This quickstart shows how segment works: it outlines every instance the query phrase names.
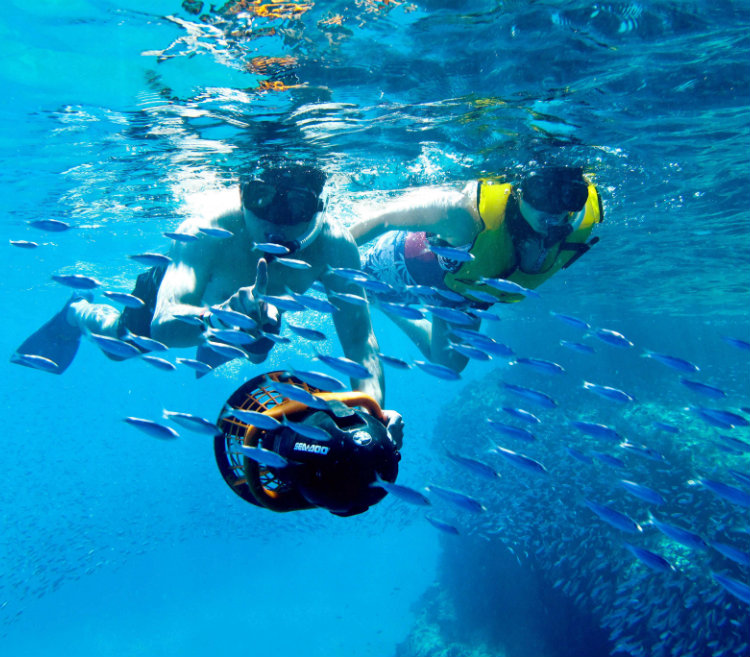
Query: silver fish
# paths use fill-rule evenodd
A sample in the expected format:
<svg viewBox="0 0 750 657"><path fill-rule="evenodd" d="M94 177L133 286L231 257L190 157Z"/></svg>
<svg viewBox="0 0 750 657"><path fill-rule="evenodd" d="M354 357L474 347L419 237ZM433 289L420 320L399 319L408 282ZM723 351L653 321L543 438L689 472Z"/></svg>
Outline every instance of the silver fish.
<svg viewBox="0 0 750 657"><path fill-rule="evenodd" d="M145 306L145 304L143 300L131 294L114 291L106 291L102 294L114 302L129 308L141 308Z"/></svg>
<svg viewBox="0 0 750 657"><path fill-rule="evenodd" d="M746 552L728 544L715 541L713 541L708 544L724 556L741 565L750 566L750 553Z"/></svg>
<svg viewBox="0 0 750 657"><path fill-rule="evenodd" d="M459 530L455 526L450 524L446 522L430 516L425 514L425 519L432 525L439 530L445 533L453 535L459 535Z"/></svg>
<svg viewBox="0 0 750 657"><path fill-rule="evenodd" d="M281 258L277 258L275 262L288 268L298 270L308 270L312 268L311 264L305 261L297 259L283 257Z"/></svg>
<svg viewBox="0 0 750 657"><path fill-rule="evenodd" d="M104 351L117 357L125 359L140 356L141 352L136 346L115 338L91 333L90 338Z"/></svg>
<svg viewBox="0 0 750 657"><path fill-rule="evenodd" d="M540 424L541 420L535 415L525 410L520 408L506 407L502 407L503 411L514 417L530 424Z"/></svg>
<svg viewBox="0 0 750 657"><path fill-rule="evenodd" d="M712 573L712 576L725 590L738 599L750 605L750 587L745 583L726 575L718 573Z"/></svg>
<svg viewBox="0 0 750 657"><path fill-rule="evenodd" d="M526 387L508 383L503 383L503 386L511 392L532 402L544 408L551 409L557 407L557 402L550 396L544 393Z"/></svg>
<svg viewBox="0 0 750 657"><path fill-rule="evenodd" d="M479 460L468 457L446 450L447 457L473 473L486 479L492 480L496 480L501 476L493 467Z"/></svg>
<svg viewBox="0 0 750 657"><path fill-rule="evenodd" d="M728 471L734 478L746 487L750 487L750 475L735 469L730 468Z"/></svg>
<svg viewBox="0 0 750 657"><path fill-rule="evenodd" d="M543 374L554 375L563 374L567 371L560 365L550 361L534 358L527 358L517 358L514 362L514 364L521 364L530 367L536 371Z"/></svg>
<svg viewBox="0 0 750 657"><path fill-rule="evenodd" d="M415 360L414 364L424 371L431 375L444 380L457 380L461 378L460 374L454 370L448 367L442 365L419 360Z"/></svg>
<svg viewBox="0 0 750 657"><path fill-rule="evenodd" d="M440 296L448 301L455 302L461 302L465 301L463 296L453 291L448 289L438 288L434 288L436 293Z"/></svg>
<svg viewBox="0 0 750 657"><path fill-rule="evenodd" d="M743 350L750 351L750 342L737 338L727 336L723 336L722 339L728 344L736 348Z"/></svg>
<svg viewBox="0 0 750 657"><path fill-rule="evenodd" d="M658 421L656 421L652 424L658 429L664 431L668 433L675 434L679 433L679 428L673 425Z"/></svg>
<svg viewBox="0 0 750 657"><path fill-rule="evenodd" d="M581 421L574 421L570 424L583 433L593 437L622 441L622 437L612 428L604 424Z"/></svg>
<svg viewBox="0 0 750 657"><path fill-rule="evenodd" d="M382 353L378 353L380 359L386 364L397 369L406 370L410 369L411 365L405 361L401 359L391 356L386 355Z"/></svg>
<svg viewBox="0 0 750 657"><path fill-rule="evenodd" d="M128 257L135 261L150 267L161 267L168 266L172 261L172 259L165 255L157 253L152 253L149 252L145 253L130 255Z"/></svg>
<svg viewBox="0 0 750 657"><path fill-rule="evenodd" d="M281 455L273 451L265 449L261 447L247 446L243 445L239 447L241 453L248 458L268 467L275 468L283 468L288 466L288 461Z"/></svg>
<svg viewBox="0 0 750 657"><path fill-rule="evenodd" d="M589 500L584 500L584 504L601 519L608 524L616 528L629 533L638 533L643 531L640 525L626 515L605 505L601 505Z"/></svg>
<svg viewBox="0 0 750 657"><path fill-rule="evenodd" d="M613 330L607 329L598 329L594 335L601 341L613 346L624 348L630 348L635 345L622 334Z"/></svg>
<svg viewBox="0 0 750 657"><path fill-rule="evenodd" d="M464 294L471 300L477 301L491 305L497 303L498 301L497 297L487 292L480 290L467 290Z"/></svg>
<svg viewBox="0 0 750 657"><path fill-rule="evenodd" d="M338 308L332 304L327 299L323 299L311 295L290 293L291 297L307 308L314 311L328 313L334 313L338 311Z"/></svg>
<svg viewBox="0 0 750 657"><path fill-rule="evenodd" d="M28 225L38 229L53 232L63 232L71 229L73 226L65 222L53 219L45 219L41 220L28 221Z"/></svg>
<svg viewBox="0 0 750 657"><path fill-rule="evenodd" d="M283 336L270 332L260 331L260 336L268 339L277 344L291 344L291 339L285 336Z"/></svg>
<svg viewBox="0 0 750 657"><path fill-rule="evenodd" d="M499 291L510 294L515 294L525 296L532 296L539 297L540 295L535 291L509 280L497 278L491 278L481 277L481 282Z"/></svg>
<svg viewBox="0 0 750 657"><path fill-rule="evenodd" d="M334 377L327 374L315 371L308 371L293 369L290 371L295 377L310 385L325 391L342 391L347 389L347 386L342 382Z"/></svg>
<svg viewBox="0 0 750 657"><path fill-rule="evenodd" d="M230 408L222 413L221 417L226 418L231 417L245 424L251 425L265 431L271 431L279 429L282 425L280 421L269 415L255 411L242 409Z"/></svg>
<svg viewBox="0 0 750 657"><path fill-rule="evenodd" d="M491 338L477 331L470 329L453 328L451 332L461 340L470 344L489 353L503 357L508 357L513 355L513 350L508 346L498 342Z"/></svg>
<svg viewBox="0 0 750 657"><path fill-rule="evenodd" d="M368 305L368 301L366 298L353 294L347 293L333 292L328 293L329 299L336 300L346 303L358 306L364 307Z"/></svg>
<svg viewBox="0 0 750 657"><path fill-rule="evenodd" d="M246 352L241 348L225 343L217 343L207 339L204 344L214 352L224 357L229 359L242 358L246 358L247 356Z"/></svg>
<svg viewBox="0 0 750 657"><path fill-rule="evenodd" d="M493 450L515 467L521 470L535 474L548 474L548 471L542 463L525 455L495 444Z"/></svg>
<svg viewBox="0 0 750 657"><path fill-rule="evenodd" d="M179 434L172 428L150 420L134 417L126 417L124 421L153 437L164 440L172 440L178 438Z"/></svg>
<svg viewBox="0 0 750 657"><path fill-rule="evenodd" d="M698 535L690 531L677 526L658 519L653 514L649 514L650 522L665 535L675 541L681 544L694 549L703 550L707 550L707 545L703 539Z"/></svg>
<svg viewBox="0 0 750 657"><path fill-rule="evenodd" d="M750 453L750 444L740 439L735 438L731 436L719 435L718 438L722 440L725 444L740 453Z"/></svg>
<svg viewBox="0 0 750 657"><path fill-rule="evenodd" d="M657 505L657 506L665 504L666 501L662 495L656 491L648 487L642 485L635 482L623 479L619 482L627 492L636 497L651 504Z"/></svg>
<svg viewBox="0 0 750 657"><path fill-rule="evenodd" d="M475 319L466 313L458 309L448 307L427 305L425 309L432 313L432 315L441 319L449 323L460 325L469 326L476 323L476 319Z"/></svg>
<svg viewBox="0 0 750 657"><path fill-rule="evenodd" d="M750 494L740 489L718 481L702 478L697 480L706 488L719 497L733 504L746 508L750 508Z"/></svg>
<svg viewBox="0 0 750 657"><path fill-rule="evenodd" d="M492 428L501 433L507 436L525 441L526 442L532 442L536 441L536 436L528 430L503 423L487 418L487 421Z"/></svg>
<svg viewBox="0 0 750 657"><path fill-rule="evenodd" d="M171 411L165 409L163 412L164 417L191 431L207 435L217 435L219 431L216 425L208 419L188 413Z"/></svg>
<svg viewBox="0 0 750 657"><path fill-rule="evenodd" d="M234 234L230 231L222 228L214 227L199 227L198 231L210 237L221 239L232 238Z"/></svg>
<svg viewBox="0 0 750 657"><path fill-rule="evenodd" d="M370 275L361 269L341 267L329 267L327 268L329 273L341 279L356 282L358 283L364 280L369 280L371 279Z"/></svg>
<svg viewBox="0 0 750 657"><path fill-rule="evenodd" d="M720 409L714 409L702 407L698 407L693 409L703 419L714 426L719 428L730 429L736 426L750 426L750 422L738 414L728 411Z"/></svg>
<svg viewBox="0 0 750 657"><path fill-rule="evenodd" d="M423 319L424 315L422 311L416 308L403 304L393 303L381 301L377 305L385 312L400 317L411 320L416 320Z"/></svg>
<svg viewBox="0 0 750 657"><path fill-rule="evenodd" d="M150 355L144 355L140 358L147 362L155 367L164 371L172 371L176 370L176 366L168 360L156 356Z"/></svg>
<svg viewBox="0 0 750 657"><path fill-rule="evenodd" d="M376 481L370 484L370 487L381 487L389 493L410 504L420 506L431 506L430 500L420 491L407 486L385 481L376 473Z"/></svg>
<svg viewBox="0 0 750 657"><path fill-rule="evenodd" d="M189 314L176 313L172 315L174 319L193 327L200 328L204 328L204 321L199 315Z"/></svg>
<svg viewBox="0 0 750 657"><path fill-rule="evenodd" d="M254 249L270 255L285 255L290 253L290 249L284 245L268 242L263 243L254 243Z"/></svg>
<svg viewBox="0 0 750 657"><path fill-rule="evenodd" d="M621 390L613 387L598 385L584 380L583 384L583 388L592 392L603 398L623 404L635 401L633 397Z"/></svg>
<svg viewBox="0 0 750 657"><path fill-rule="evenodd" d="M280 309L287 311L294 312L304 311L306 307L288 295L277 296L262 294L257 296L264 301L273 305Z"/></svg>
<svg viewBox="0 0 750 657"><path fill-rule="evenodd" d="M15 247L26 249L33 249L38 248L39 244L35 242L31 241L21 240L9 240L10 245L17 246Z"/></svg>
<svg viewBox="0 0 750 657"><path fill-rule="evenodd" d="M495 313L490 311L478 308L472 308L469 312L469 314L475 316L477 319L491 321L500 321L501 318Z"/></svg>
<svg viewBox="0 0 750 657"><path fill-rule="evenodd" d="M594 349L588 345L581 343L568 341L564 340L560 340L560 345L569 349L580 353L591 354L595 353Z"/></svg>
<svg viewBox="0 0 750 657"><path fill-rule="evenodd" d="M55 373L59 373L59 365L50 359L47 358L40 355L32 354L15 353L11 359L13 362L22 364L32 368Z"/></svg>
<svg viewBox="0 0 750 657"><path fill-rule="evenodd" d="M189 233L173 232L164 232L163 235L168 238L178 242L187 243L193 242L198 240L199 238L195 235Z"/></svg>
<svg viewBox="0 0 750 657"><path fill-rule="evenodd" d="M212 338L229 344L239 346L252 344L257 341L257 338L241 330L235 329L214 329L212 328L205 332L206 337Z"/></svg>
<svg viewBox="0 0 750 657"><path fill-rule="evenodd" d="M212 371L213 367L201 361L195 359L185 358L177 358L176 361L178 363L186 366L201 374L206 374Z"/></svg>
<svg viewBox="0 0 750 657"><path fill-rule="evenodd" d="M467 358L483 361L487 361L491 359L491 355L479 348L471 345L451 342L449 341L450 348L460 354Z"/></svg>
<svg viewBox="0 0 750 657"><path fill-rule="evenodd" d="M89 290L99 287L102 284L94 278L78 274L73 274L71 275L54 275L51 277L54 281L66 286L74 289Z"/></svg>
<svg viewBox="0 0 750 657"><path fill-rule="evenodd" d="M624 547L630 551L634 556L651 569L658 572L671 572L676 569L666 559L655 553L643 548L625 542Z"/></svg>
<svg viewBox="0 0 750 657"><path fill-rule="evenodd" d="M486 511L486 507L477 500L461 492L430 484L427 488L428 492L456 507L462 510L474 513L480 513Z"/></svg>
<svg viewBox="0 0 750 657"><path fill-rule="evenodd" d="M317 358L330 367L355 379L362 379L371 378L372 374L362 365L352 360L345 357L334 357L318 353Z"/></svg>
<svg viewBox="0 0 750 657"><path fill-rule="evenodd" d="M325 442L330 441L331 437L330 434L318 426L308 425L301 422L291 421L283 417L282 424L298 434L308 439L321 442Z"/></svg>
<svg viewBox="0 0 750 657"><path fill-rule="evenodd" d="M656 462L665 462L665 458L661 453L654 449L643 445L632 443L628 441L625 441L619 444L619 447L629 451L630 452Z"/></svg>
<svg viewBox="0 0 750 657"><path fill-rule="evenodd" d="M246 330L257 329L257 323L254 319L243 313L231 309L223 308L216 306L212 306L208 309L219 321L226 325Z"/></svg>
<svg viewBox="0 0 750 657"><path fill-rule="evenodd" d="M551 312L550 314L559 320L572 327L584 330L588 330L591 326L586 322L576 317L568 315L555 312Z"/></svg>
<svg viewBox="0 0 750 657"><path fill-rule="evenodd" d="M620 459L612 455L605 453L597 451L592 451L592 454L600 461L604 463L613 467L620 468L625 468L626 466L624 462Z"/></svg>
<svg viewBox="0 0 750 657"><path fill-rule="evenodd" d="M292 384L279 381L273 381L269 379L268 384L272 386L280 393L289 399L297 401L310 407L324 410L328 408L327 402L319 398L302 388Z"/></svg>
<svg viewBox="0 0 750 657"><path fill-rule="evenodd" d="M448 246L429 245L428 247L430 251L443 258L457 262L468 262L474 260L475 256L467 251Z"/></svg>
<svg viewBox="0 0 750 657"><path fill-rule="evenodd" d="M706 397L716 399L726 397L726 393L722 390L716 387L699 382L683 378L680 378L680 383L691 390Z"/></svg>
<svg viewBox="0 0 750 657"><path fill-rule="evenodd" d="M580 462L590 466L593 462L593 459L579 450L569 445L566 449L571 456Z"/></svg>
<svg viewBox="0 0 750 657"><path fill-rule="evenodd" d="M383 295L390 294L398 294L397 290L390 285L384 282L376 280L363 280L359 281L359 285L366 290L375 294L379 294Z"/></svg>
<svg viewBox="0 0 750 657"><path fill-rule="evenodd" d="M293 332L304 339L315 341L327 340L327 336L323 332L313 329L305 327L292 325L291 323L287 323L287 327Z"/></svg>
<svg viewBox="0 0 750 657"><path fill-rule="evenodd" d="M654 352L646 350L643 355L643 356L657 361L672 369L685 373L693 373L699 371L698 367L692 363L684 359L664 354Z"/></svg>

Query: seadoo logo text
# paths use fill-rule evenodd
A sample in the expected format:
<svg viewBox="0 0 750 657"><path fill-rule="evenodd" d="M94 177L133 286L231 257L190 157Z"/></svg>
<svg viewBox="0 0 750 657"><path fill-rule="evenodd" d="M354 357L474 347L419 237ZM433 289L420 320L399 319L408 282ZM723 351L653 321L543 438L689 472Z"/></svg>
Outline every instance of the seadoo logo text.
<svg viewBox="0 0 750 657"><path fill-rule="evenodd" d="M329 451L329 447L320 445L315 445L301 442L297 442L294 446L294 451L298 451L326 455Z"/></svg>

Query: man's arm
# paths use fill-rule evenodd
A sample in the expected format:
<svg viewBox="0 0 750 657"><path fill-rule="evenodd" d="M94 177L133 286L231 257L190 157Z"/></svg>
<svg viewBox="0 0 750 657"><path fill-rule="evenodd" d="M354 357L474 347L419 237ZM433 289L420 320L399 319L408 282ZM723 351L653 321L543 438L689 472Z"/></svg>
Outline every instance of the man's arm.
<svg viewBox="0 0 750 657"><path fill-rule="evenodd" d="M479 218L476 208L476 182L466 184L463 189L445 187L423 187L408 191L398 198L388 202L374 210L372 214L349 228L358 246L366 243L378 237L389 230L426 231L435 234L449 243L457 245L472 241Z"/></svg>
<svg viewBox="0 0 750 657"><path fill-rule="evenodd" d="M352 387L370 395L383 407L385 392L384 378L377 340L373 331L368 307L338 302L339 311L333 314L333 320L344 354L352 360L364 366L373 375L366 379L351 379ZM335 267L360 268L359 256L355 243L346 230L334 225L332 238L328 250L328 265ZM364 297L364 291L360 286L336 276L329 274L323 277L323 283L327 292L348 293Z"/></svg>
<svg viewBox="0 0 750 657"><path fill-rule="evenodd" d="M201 239L196 242L175 244L170 254L172 261L166 271L159 288L156 306L151 326L152 337L171 347L181 347L197 345L201 342L202 328L188 324L176 318L176 315L187 315L200 316L208 310L201 305L203 296L217 252L218 240Z"/></svg>

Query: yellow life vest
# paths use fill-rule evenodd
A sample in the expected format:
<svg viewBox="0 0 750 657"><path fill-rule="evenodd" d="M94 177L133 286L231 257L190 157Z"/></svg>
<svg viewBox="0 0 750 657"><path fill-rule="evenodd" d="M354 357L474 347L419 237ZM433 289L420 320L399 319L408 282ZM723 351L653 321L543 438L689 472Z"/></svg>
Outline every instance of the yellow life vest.
<svg viewBox="0 0 750 657"><path fill-rule="evenodd" d="M474 260L464 263L456 272L445 274L444 281L448 288L469 298L473 289L496 297L498 302L509 303L523 300L523 295L505 293L480 282L482 277L506 279L530 289L536 288L558 271L570 264L589 248L586 242L595 224L601 222L603 217L601 201L594 185L589 183L584 215L578 226L559 244L550 249L539 273L530 275L519 270L513 239L508 225L505 221L507 204L512 192L512 185L491 180L481 181L479 192L479 213L484 225L483 230L476 237L469 252L474 256Z"/></svg>

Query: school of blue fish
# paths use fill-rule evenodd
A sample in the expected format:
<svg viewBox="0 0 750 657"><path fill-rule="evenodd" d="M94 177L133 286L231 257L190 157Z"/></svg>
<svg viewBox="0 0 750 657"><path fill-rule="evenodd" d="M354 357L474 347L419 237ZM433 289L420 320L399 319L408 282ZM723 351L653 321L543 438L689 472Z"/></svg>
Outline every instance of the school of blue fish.
<svg viewBox="0 0 750 657"><path fill-rule="evenodd" d="M410 505L432 508L425 518L436 530L458 541L466 533L480 534L513 551L519 562L542 571L550 587L558 588L577 606L586 607L609 630L614 654L729 657L750 651L750 536L749 411L732 391L700 379L701 366L681 357L639 348L623 334L566 314L552 313L566 339L559 339L561 362L516 355L513 349L475 328L478 318L491 323L499 318L492 312L458 308L448 294L433 288L409 289L408 303L393 301L392 290L358 270L337 269L328 273L362 285L362 294L320 295L320 285L310 293L265 298L294 319L284 324L289 333L304 342L323 343L328 337L308 320L310 313L335 313L339 303L370 304L385 313L413 320L433 314L454 326L452 348L468 358L483 361L498 359L504 368L495 376L501 383L486 394L482 407L450 412L443 428L453 438L443 454L453 476L447 484L423 481L421 486L375 481L394 498ZM565 364L572 359L594 358L598 349L625 349L662 367L654 376L675 378L690 396L684 409L668 407L653 398L647 402L616 386L617 380L571 382ZM102 350L121 359L138 358L166 372L182 365L205 375L212 367L194 358L167 359L167 347L144 336L128 335L126 341L92 334L89 339ZM252 317L215 307L211 310L224 327L206 331L206 345L226 358L245 358L244 348L262 335L283 343L291 338L261 333ZM570 408L556 398L549 382L563 381L611 406L611 421L605 424L578 407ZM462 376L444 366L421 360L408 362L395 355L381 354L382 362L401 377L414 366L449 385ZM335 373L356 380L373 376L361 364L317 350L315 358ZM214 422L184 411L164 411L164 419L189 431L214 436ZM179 432L161 420L126 416L125 423L153 438L175 440ZM295 370L291 373L311 385L338 391L346 387L338 378L324 372ZM93 277L62 273L51 276L57 283L90 293L103 285ZM277 420L237 409L225 413L238 421L269 429L278 428ZM750 344L738 337L716 336L736 351L738 366L747 368ZM280 393L312 406L320 402L300 387L274 382ZM285 467L284 459L266 450L247 448L245 456L273 467ZM528 297L539 295L507 281L486 279L486 285ZM104 297L127 307L138 307L139 300L124 292L106 291ZM148 266L168 264L168 257L148 252L129 257ZM54 372L56 364L22 353L27 364ZM284 255L281 245L257 244L261 252ZM303 435L315 429L285 421L286 425ZM48 231L67 230L57 223L35 226ZM217 239L228 237L214 228L200 231ZM169 238L185 242L195 237L169 232ZM704 435L699 446L680 436ZM306 263L290 259L286 266L302 270ZM308 437L326 441L325 432ZM412 481L407 469L402 479Z"/></svg>

